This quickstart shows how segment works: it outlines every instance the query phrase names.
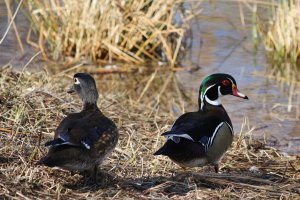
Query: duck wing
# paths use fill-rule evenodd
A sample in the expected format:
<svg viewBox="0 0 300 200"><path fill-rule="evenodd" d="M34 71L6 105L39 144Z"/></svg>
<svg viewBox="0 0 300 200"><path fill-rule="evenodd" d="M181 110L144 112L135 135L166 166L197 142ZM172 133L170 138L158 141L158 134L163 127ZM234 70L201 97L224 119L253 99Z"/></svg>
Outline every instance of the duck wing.
<svg viewBox="0 0 300 200"><path fill-rule="evenodd" d="M45 146L54 146L67 145L77 147L85 147L86 149L90 149L93 145L101 136L107 129L102 127L95 126L95 127L87 129L71 129L66 132L63 132L59 134L59 137L45 143ZM71 136L76 135L76 133L85 133L85 137L82 140L78 141L79 140Z"/></svg>
<svg viewBox="0 0 300 200"><path fill-rule="evenodd" d="M90 149L93 145L102 135L109 127L109 125L112 122L107 118L105 116L95 113L90 115L84 116L72 115L65 118L58 127L56 131L54 139L45 143L45 146L58 146L65 145L77 147L81 147L86 149Z"/></svg>
<svg viewBox="0 0 300 200"><path fill-rule="evenodd" d="M160 149L165 149L162 151L166 151L170 149L178 149L174 151L183 151L183 149L198 154L206 153L208 148L211 146L218 131L226 124L231 127L228 123L221 118L215 115L205 115L204 113L196 112L191 113L186 113L177 119L173 126L171 130L162 134L163 137L164 135L167 139L167 143Z"/></svg>

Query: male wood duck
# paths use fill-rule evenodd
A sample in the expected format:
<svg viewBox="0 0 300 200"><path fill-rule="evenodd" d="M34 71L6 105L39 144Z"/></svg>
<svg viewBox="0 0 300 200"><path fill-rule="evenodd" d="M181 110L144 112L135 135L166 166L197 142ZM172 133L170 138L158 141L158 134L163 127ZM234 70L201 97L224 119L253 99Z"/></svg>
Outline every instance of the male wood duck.
<svg viewBox="0 0 300 200"><path fill-rule="evenodd" d="M46 156L41 159L38 163L51 167L59 167L63 169L70 170L86 171L94 170L94 177L96 177L98 165L112 152L116 145L118 140L118 133L117 128L113 121L106 117L99 109L97 105L98 94L94 78L88 74L82 73L78 73L74 75L74 83L69 90L68 93L77 93L83 102L83 108L81 112L77 113L72 113L62 120L55 132L54 139L44 144L50 148Z"/></svg>
<svg viewBox="0 0 300 200"><path fill-rule="evenodd" d="M247 96L239 92L235 79L231 76L227 74L217 73L207 77L202 81L199 92L199 97L198 101L199 105L199 110L195 112L185 113L176 120L171 130L162 134L167 138L166 143L153 155L164 155L169 157L173 161L183 168L190 167L198 167L210 164L214 165L217 174L219 171L219 163L225 153L230 146L233 140L233 129L231 121L227 113L221 104L220 97L230 94L244 99L248 99Z"/></svg>

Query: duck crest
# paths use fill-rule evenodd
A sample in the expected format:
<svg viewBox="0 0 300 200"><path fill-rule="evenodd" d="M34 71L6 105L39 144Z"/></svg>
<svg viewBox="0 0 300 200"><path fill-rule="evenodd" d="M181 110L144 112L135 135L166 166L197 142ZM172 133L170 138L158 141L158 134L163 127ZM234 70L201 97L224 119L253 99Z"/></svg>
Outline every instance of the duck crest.
<svg viewBox="0 0 300 200"><path fill-rule="evenodd" d="M245 96L240 96L244 94L239 94L238 91L234 91L232 90L236 88L236 82L232 76L228 74L218 73L217 73L206 77L201 83L199 91L199 104L200 110L204 110L203 109L207 104L215 106L220 106L221 104L221 97L225 95L234 93L234 92L239 95L234 95L243 98L247 97Z"/></svg>

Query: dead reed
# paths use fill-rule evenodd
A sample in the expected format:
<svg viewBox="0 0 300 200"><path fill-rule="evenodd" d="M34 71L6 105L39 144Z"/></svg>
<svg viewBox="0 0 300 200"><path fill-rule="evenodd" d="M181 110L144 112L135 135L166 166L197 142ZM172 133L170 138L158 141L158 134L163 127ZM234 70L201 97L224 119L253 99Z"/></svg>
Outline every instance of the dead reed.
<svg viewBox="0 0 300 200"><path fill-rule="evenodd" d="M296 119L300 119L300 66L299 68L300 60L300 17L300 0L276 1L270 1L268 10L271 14L267 22L259 19L256 25L259 34L267 51L267 55L270 65L267 69L267 76L272 79L276 80L282 90L285 91L288 97L288 102L286 106L290 112L292 109L296 110ZM262 13L257 13L258 17Z"/></svg>
<svg viewBox="0 0 300 200"><path fill-rule="evenodd" d="M66 0L58 1L46 0L42 1L36 0L31 1L26 1L25 4L31 24L32 30L38 33L38 41L30 41L30 43L42 50L43 54L46 59L50 57L55 60L61 59L66 63L73 62L77 62L83 59L95 63L118 61L133 63L143 63L150 60L154 62L167 62L174 66L180 49L186 26L186 20L192 18L192 14L185 14L181 13L179 8L184 0L173 0L169 1L159 0L134 0L126 1L92 0L88 1L84 0L72 1ZM200 1L193 6L199 6ZM180 26L178 22L182 22Z"/></svg>
<svg viewBox="0 0 300 200"><path fill-rule="evenodd" d="M289 0L287 1L280 1L282 3L270 4L271 9L271 16L267 24L260 23L258 30L261 36L267 51L269 51L272 60L272 64L276 67L276 71L281 74L282 77L286 77L288 79L296 80L300 81L299 70L299 66L297 65L300 61L300 37L299 39L300 31L300 0Z"/></svg>
<svg viewBox="0 0 300 200"><path fill-rule="evenodd" d="M296 64L300 58L300 42L299 38L300 30L300 0L289 0L287 1L280 1L282 3L270 4L271 10L271 17L267 23L268 23L265 28L260 27L259 30L263 40L265 46L267 50L273 53L274 62L279 63L288 62ZM296 67L295 64L291 67ZM296 69L295 68L296 72L300 69Z"/></svg>
<svg viewBox="0 0 300 200"><path fill-rule="evenodd" d="M159 134L169 129L175 118L182 113L187 103L197 106L196 101L189 101L186 92L182 91L180 84L172 74L154 72L148 75L124 74L111 74L103 76L96 76L98 88L101 95L98 104L102 111L115 121L120 131L120 139L117 147L110 158L101 166L102 170L97 184L90 183L78 174L72 175L68 172L35 165L35 162L47 151L43 146L44 142L53 137L53 132L59 122L67 113L81 110L80 102L76 96L72 97L64 92L71 82L72 70L69 74L60 73L53 75L42 72L38 73L22 72L13 72L9 67L0 71L0 102L1 106L0 113L0 198L42 199L93 198L122 199L126 198L139 199L235 199L239 198L268 199L280 198L285 199L296 199L300 193L300 162L298 156L288 156L271 147L267 147L264 143L253 140L251 136L253 128L245 122L240 134L236 134L235 142L223 161L221 167L222 174L210 173L214 170L209 167L191 169L189 172L185 172L165 157L155 157L151 154L165 141Z"/></svg>

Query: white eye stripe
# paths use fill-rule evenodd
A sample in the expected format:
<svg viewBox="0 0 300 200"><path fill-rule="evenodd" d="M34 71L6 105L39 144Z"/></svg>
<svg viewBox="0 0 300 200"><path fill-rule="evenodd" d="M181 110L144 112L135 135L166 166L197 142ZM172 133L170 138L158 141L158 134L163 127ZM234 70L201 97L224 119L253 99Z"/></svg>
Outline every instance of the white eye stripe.
<svg viewBox="0 0 300 200"><path fill-rule="evenodd" d="M79 82L78 78L74 78L74 84L78 84L76 85L80 84L80 80Z"/></svg>
<svg viewBox="0 0 300 200"><path fill-rule="evenodd" d="M233 80L231 78L227 78L232 82L230 83L234 84Z"/></svg>

